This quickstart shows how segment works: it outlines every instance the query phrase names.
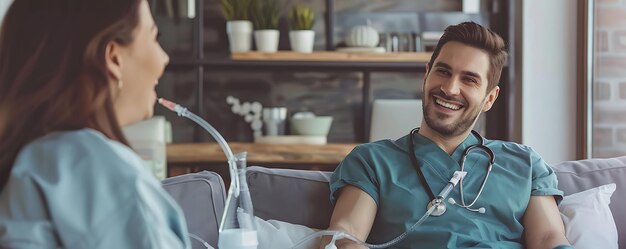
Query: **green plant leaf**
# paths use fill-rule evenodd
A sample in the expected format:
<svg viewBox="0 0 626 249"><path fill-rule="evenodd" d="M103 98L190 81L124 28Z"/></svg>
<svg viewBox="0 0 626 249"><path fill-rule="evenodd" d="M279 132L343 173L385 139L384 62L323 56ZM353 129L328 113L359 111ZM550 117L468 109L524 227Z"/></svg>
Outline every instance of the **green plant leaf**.
<svg viewBox="0 0 626 249"><path fill-rule="evenodd" d="M223 14L226 20L230 21L231 20L249 20L249 14L250 10L251 0L220 0L221 8Z"/></svg>
<svg viewBox="0 0 626 249"><path fill-rule="evenodd" d="M290 25L293 30L311 30L313 26L315 20L315 16L313 11L310 7L302 5L294 7L291 11L289 17Z"/></svg>
<svg viewBox="0 0 626 249"><path fill-rule="evenodd" d="M251 18L254 25L255 29L259 30L268 29L278 29L279 20L280 16L280 11L279 4L278 0L253 0L252 5Z"/></svg>
<svg viewBox="0 0 626 249"><path fill-rule="evenodd" d="M220 0L221 4L221 10L226 20L232 20L234 14L233 7L229 0Z"/></svg>

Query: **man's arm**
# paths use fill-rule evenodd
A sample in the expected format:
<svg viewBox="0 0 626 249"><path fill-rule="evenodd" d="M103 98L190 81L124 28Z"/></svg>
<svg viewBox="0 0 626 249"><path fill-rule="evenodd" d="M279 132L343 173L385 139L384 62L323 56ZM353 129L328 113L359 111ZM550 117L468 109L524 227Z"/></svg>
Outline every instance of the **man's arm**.
<svg viewBox="0 0 626 249"><path fill-rule="evenodd" d="M345 185L340 191L330 222L329 230L339 230L347 232L353 235L360 240L365 241L369 234L374 221L377 210L377 205L370 195L358 188L350 185ZM336 245L341 249L364 248L349 240L346 239L337 241ZM320 245L322 249L331 241L331 236L324 237Z"/></svg>
<svg viewBox="0 0 626 249"><path fill-rule="evenodd" d="M559 211L553 196L531 196L528 207L522 220L525 230L525 239L526 247L530 249L551 249L559 245L571 245L567 239L566 240L564 226Z"/></svg>

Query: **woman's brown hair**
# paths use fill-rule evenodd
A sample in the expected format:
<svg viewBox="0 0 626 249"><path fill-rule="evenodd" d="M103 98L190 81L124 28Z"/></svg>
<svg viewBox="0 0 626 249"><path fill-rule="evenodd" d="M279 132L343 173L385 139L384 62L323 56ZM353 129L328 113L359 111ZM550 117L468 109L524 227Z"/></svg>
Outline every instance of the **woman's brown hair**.
<svg viewBox="0 0 626 249"><path fill-rule="evenodd" d="M125 46L133 41L133 31L139 23L139 0L15 0L6 13L0 32L0 190L4 187L19 151L31 141L53 132L92 128L101 132L109 138L128 145L115 115L111 86L113 77L107 68L105 60L107 46L111 41Z"/></svg>

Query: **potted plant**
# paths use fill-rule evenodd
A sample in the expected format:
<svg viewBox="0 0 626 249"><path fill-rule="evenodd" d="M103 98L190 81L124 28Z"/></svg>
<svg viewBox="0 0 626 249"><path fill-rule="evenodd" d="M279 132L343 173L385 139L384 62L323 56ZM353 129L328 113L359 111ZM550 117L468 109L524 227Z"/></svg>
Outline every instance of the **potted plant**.
<svg viewBox="0 0 626 249"><path fill-rule="evenodd" d="M280 11L278 0L254 0L252 6L252 19L255 30L254 34L257 51L271 53L276 52L278 48L279 34L278 28Z"/></svg>
<svg viewBox="0 0 626 249"><path fill-rule="evenodd" d="M246 52L250 51L252 43L252 24L249 19L249 13L252 0L221 0L221 9L223 14L227 21L226 28L229 39L230 48L231 52Z"/></svg>
<svg viewBox="0 0 626 249"><path fill-rule="evenodd" d="M290 13L289 18L292 29L289 34L291 49L296 52L311 53L313 49L315 32L312 29L315 19L315 15L311 8L306 6L301 5L299 6L295 6Z"/></svg>

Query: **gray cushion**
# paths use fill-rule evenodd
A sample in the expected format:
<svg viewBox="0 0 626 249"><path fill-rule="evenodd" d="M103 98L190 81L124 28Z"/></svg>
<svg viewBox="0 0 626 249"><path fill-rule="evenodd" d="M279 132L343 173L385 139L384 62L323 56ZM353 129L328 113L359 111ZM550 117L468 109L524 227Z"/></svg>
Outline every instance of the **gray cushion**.
<svg viewBox="0 0 626 249"><path fill-rule="evenodd" d="M306 170L276 169L271 169L253 166L248 168L247 174L247 178L254 207L255 215L263 219L274 219L291 223L304 225L312 228L325 229L328 227L332 210L329 197L330 193L328 182L330 178L331 172L310 171Z"/></svg>
<svg viewBox="0 0 626 249"><path fill-rule="evenodd" d="M225 199L224 183L222 179L218 174L213 172L203 171L203 172L188 174L165 179L162 183L164 188L173 198L179 205L183 211L185 216L189 232L200 237L214 247L217 247L219 226L224 209ZM206 248L199 242L194 239L189 238L192 243L192 248Z"/></svg>
<svg viewBox="0 0 626 249"><path fill-rule="evenodd" d="M563 190L567 195L611 183L616 183L616 190L613 194L610 205L618 230L620 248L626 248L626 213L623 212L626 210L626 157L619 157L608 159L595 159L575 161L570 161L559 163L553 166L556 172L559 183L559 189Z"/></svg>

